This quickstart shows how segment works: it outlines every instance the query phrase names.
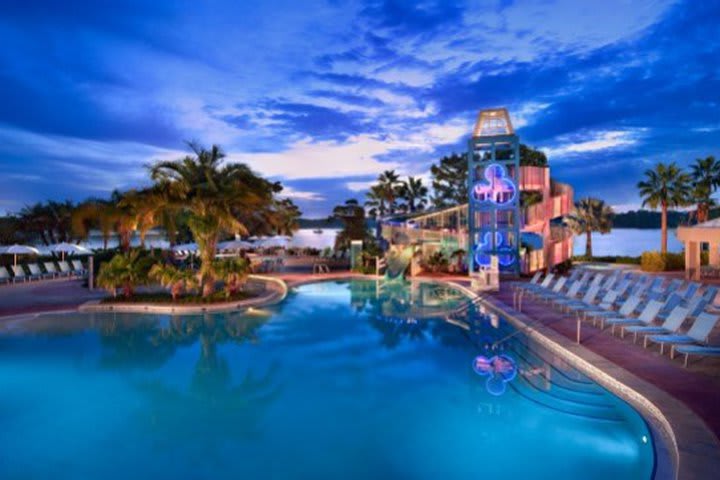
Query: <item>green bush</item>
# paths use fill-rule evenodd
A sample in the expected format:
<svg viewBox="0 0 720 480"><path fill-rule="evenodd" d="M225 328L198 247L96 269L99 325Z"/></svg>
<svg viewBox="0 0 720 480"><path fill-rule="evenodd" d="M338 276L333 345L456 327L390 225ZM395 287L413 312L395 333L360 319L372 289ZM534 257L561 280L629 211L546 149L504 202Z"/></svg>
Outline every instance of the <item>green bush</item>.
<svg viewBox="0 0 720 480"><path fill-rule="evenodd" d="M642 254L641 259L641 270L648 272L658 272L684 270L685 266L685 262L684 253L669 253L663 254L657 251L647 251Z"/></svg>
<svg viewBox="0 0 720 480"><path fill-rule="evenodd" d="M581 256L576 256L572 257L572 260L578 262L596 262L607 263L628 264L641 265L641 256L598 256L588 257L583 255Z"/></svg>
<svg viewBox="0 0 720 480"><path fill-rule="evenodd" d="M552 272L556 274L563 275L569 272L572 267L572 262L571 258L557 264L552 268Z"/></svg>

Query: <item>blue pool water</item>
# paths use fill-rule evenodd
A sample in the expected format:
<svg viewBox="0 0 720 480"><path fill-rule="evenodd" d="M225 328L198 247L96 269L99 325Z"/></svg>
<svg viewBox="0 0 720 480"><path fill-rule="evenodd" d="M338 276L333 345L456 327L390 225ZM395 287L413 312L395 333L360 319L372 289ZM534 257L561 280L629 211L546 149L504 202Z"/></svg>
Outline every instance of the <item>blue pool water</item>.
<svg viewBox="0 0 720 480"><path fill-rule="evenodd" d="M445 322L439 312L467 302L460 292L437 284L377 288L375 281L314 283L299 287L279 306L246 314L173 317L160 315L78 314L40 317L21 330L0 334L0 479L202 479L278 478L301 479L463 479L468 478L609 479L647 479L653 474L653 442L644 421L633 409L521 335L513 336L492 352L487 346L513 331L502 319L479 312L457 315L453 323ZM481 354L489 358L500 353L515 361L518 375L508 381L475 373L472 359Z"/></svg>

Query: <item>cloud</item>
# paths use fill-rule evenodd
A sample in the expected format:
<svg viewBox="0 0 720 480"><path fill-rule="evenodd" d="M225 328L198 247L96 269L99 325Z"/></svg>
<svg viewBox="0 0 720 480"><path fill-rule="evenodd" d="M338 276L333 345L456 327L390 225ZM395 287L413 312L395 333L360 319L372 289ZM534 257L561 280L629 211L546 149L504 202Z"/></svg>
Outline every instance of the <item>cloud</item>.
<svg viewBox="0 0 720 480"><path fill-rule="evenodd" d="M543 148L546 154L551 158L559 160L565 157L583 153L594 152L606 150L625 148L634 145L638 144L641 131L635 130L612 130L610 131L604 131L570 135L561 137L557 141L556 146Z"/></svg>
<svg viewBox="0 0 720 480"><path fill-rule="evenodd" d="M481 8L467 2L380 0L242 2L218 1L189 10L181 3L132 1L130 9L100 2L71 2L71 7L46 0L26 4L11 1L0 20L0 42L14 47L0 50L0 168L16 177L0 176L0 199L17 205L46 198L77 198L146 181L145 164L153 159L184 156L182 140L196 139L205 144L220 143L234 161L245 161L258 171L289 184L302 208L320 215L350 195L358 196L380 171L393 168L404 175L426 174L430 164L446 154L465 150L465 142L479 109L507 106L522 142L547 148L555 178L572 183L579 194L601 194L614 203L632 204L637 196L631 187L648 163L664 157L685 164L693 158L715 154L720 137L717 125L720 41L716 35L720 3L667 0L580 2L569 0L490 0ZM63 172L38 188L38 178L57 171Z"/></svg>
<svg viewBox="0 0 720 480"><path fill-rule="evenodd" d="M296 190L293 188L288 186L284 186L281 196L289 198L294 200L315 201L320 201L325 200L325 196L317 192L309 191Z"/></svg>

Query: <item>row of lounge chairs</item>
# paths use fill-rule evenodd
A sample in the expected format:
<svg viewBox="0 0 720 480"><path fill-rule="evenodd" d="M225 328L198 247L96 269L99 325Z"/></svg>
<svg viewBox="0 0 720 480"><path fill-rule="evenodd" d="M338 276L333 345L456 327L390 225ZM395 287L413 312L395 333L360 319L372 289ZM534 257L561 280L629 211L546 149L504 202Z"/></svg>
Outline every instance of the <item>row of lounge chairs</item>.
<svg viewBox="0 0 720 480"><path fill-rule="evenodd" d="M622 337L627 333L632 334L634 343L641 337L645 348L658 343L662 354L668 345L671 359L678 353L685 355L685 367L689 356L720 356L720 346L707 345L711 333L720 318L713 304L718 292L717 287L676 279L668 281L660 276L640 275L619 270L610 274L596 273L577 268L569 277L548 274L541 280L542 274L536 274L529 283L514 283L513 301L516 309L522 309L523 298L530 297L537 301L544 302L565 313L575 315L579 321L590 321L602 330L609 326L612 334L619 330ZM682 333L683 327L688 321L691 325Z"/></svg>
<svg viewBox="0 0 720 480"><path fill-rule="evenodd" d="M0 266L0 284L14 283L63 277L82 277L86 275L87 271L80 260L73 260L71 261L48 262L44 262L42 267L37 263L33 263L25 265L20 264L11 266L9 271L8 267Z"/></svg>

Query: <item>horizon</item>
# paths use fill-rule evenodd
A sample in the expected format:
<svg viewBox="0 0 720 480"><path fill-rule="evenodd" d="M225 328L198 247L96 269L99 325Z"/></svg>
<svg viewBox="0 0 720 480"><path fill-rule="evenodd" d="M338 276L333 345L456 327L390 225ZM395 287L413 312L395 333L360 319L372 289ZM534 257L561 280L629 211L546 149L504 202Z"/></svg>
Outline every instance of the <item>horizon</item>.
<svg viewBox="0 0 720 480"><path fill-rule="evenodd" d="M212 5L132 3L131 8L100 2L7 3L0 21L0 38L13 48L2 51L5 69L0 78L0 163L5 173L0 179L0 214L18 212L24 205L44 200L80 200L150 183L144 166L156 159L174 159L185 155L184 139L223 146L230 161L240 161L285 186L285 194L299 205L305 218L326 218L334 206L352 197L362 201L367 188L382 170L395 169L403 175L421 176L429 187L429 166L447 154L463 152L479 109L507 106L521 142L547 152L553 178L573 185L577 198L593 194L622 212L641 208L636 185L645 170L659 161L675 161L684 167L697 158L719 154L720 128L717 99L710 93L720 90L720 74L712 68L720 57L720 39L709 36L720 17L720 6L687 1L614 1L580 5L564 0L549 1L487 1L481 9L458 3L433 5L396 2L318 2L311 8L285 2L250 6L221 1Z"/></svg>

